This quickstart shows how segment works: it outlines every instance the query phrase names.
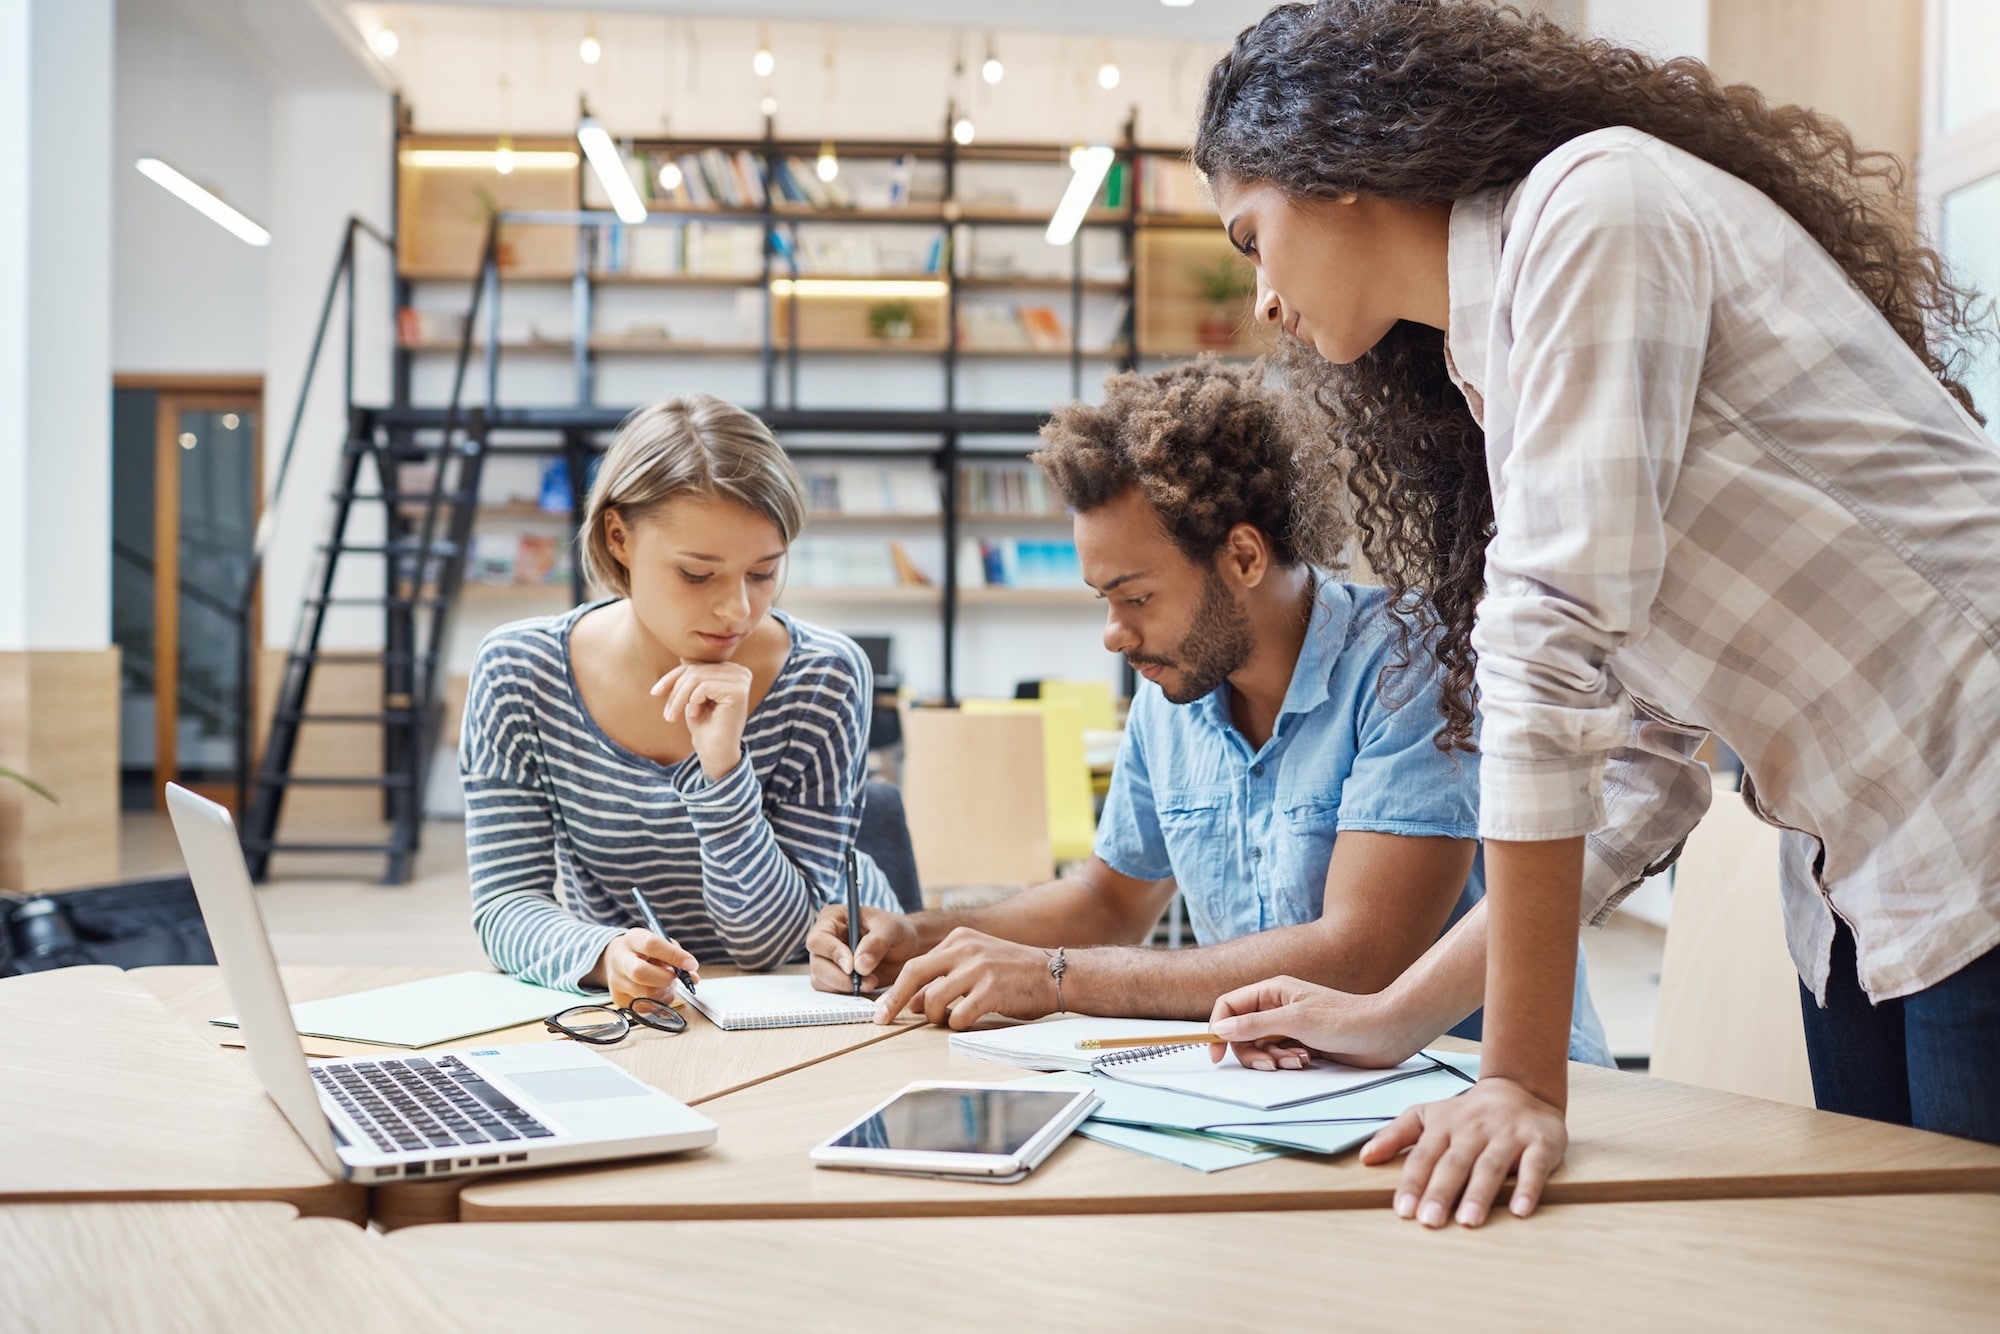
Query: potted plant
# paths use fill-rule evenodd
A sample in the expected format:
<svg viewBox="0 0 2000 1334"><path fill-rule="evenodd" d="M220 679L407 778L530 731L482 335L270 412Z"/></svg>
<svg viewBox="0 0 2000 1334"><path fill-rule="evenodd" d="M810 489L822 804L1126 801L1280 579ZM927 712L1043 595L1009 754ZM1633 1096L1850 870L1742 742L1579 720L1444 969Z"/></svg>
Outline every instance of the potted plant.
<svg viewBox="0 0 2000 1334"><path fill-rule="evenodd" d="M911 303L905 300L892 300L874 304L867 312L867 325L871 338L887 341L906 341L914 335L915 311Z"/></svg>
<svg viewBox="0 0 2000 1334"><path fill-rule="evenodd" d="M1255 292L1255 279L1248 265L1235 256L1223 255L1212 263L1195 269L1195 278L1208 309L1197 324L1197 340L1203 348L1228 348L1234 344L1246 314L1242 305Z"/></svg>

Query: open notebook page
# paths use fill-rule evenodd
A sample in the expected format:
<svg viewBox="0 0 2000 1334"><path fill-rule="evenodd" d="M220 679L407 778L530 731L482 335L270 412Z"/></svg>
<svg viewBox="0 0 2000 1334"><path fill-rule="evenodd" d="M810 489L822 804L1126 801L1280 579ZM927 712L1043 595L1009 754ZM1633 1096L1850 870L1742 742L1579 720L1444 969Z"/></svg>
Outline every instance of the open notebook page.
<svg viewBox="0 0 2000 1334"><path fill-rule="evenodd" d="M677 986L678 995L724 1030L824 1025L867 1022L873 1019L876 1004L872 998L847 996L816 990L805 975L753 975L701 980L693 993Z"/></svg>

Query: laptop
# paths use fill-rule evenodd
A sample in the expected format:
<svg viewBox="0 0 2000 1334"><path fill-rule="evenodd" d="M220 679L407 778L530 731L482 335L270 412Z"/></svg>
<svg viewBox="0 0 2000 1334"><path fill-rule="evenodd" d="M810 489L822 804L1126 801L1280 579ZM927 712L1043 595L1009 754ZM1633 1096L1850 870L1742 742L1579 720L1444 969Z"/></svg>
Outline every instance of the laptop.
<svg viewBox="0 0 2000 1334"><path fill-rule="evenodd" d="M579 1044L556 1041L308 1062L303 1052L228 809L173 784L166 785L168 808L254 1069L269 1095L331 1176L367 1183L502 1172L697 1149L715 1142L715 1123Z"/></svg>

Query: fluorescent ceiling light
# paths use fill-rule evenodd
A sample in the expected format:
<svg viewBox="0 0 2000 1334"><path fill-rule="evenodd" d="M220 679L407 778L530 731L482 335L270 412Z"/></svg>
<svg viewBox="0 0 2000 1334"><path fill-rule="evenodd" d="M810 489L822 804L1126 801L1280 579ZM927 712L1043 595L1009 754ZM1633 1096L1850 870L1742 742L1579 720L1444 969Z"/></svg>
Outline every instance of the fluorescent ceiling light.
<svg viewBox="0 0 2000 1334"><path fill-rule="evenodd" d="M1073 176L1053 215L1046 233L1048 244L1065 247L1072 242L1115 158L1114 149L1104 145L1093 145L1071 153Z"/></svg>
<svg viewBox="0 0 2000 1334"><path fill-rule="evenodd" d="M774 278L770 285L772 295L779 297L794 296L940 298L948 294L947 283L940 279L886 279Z"/></svg>
<svg viewBox="0 0 2000 1334"><path fill-rule="evenodd" d="M609 135L594 119L585 118L578 127L577 138L620 220L630 226L646 221L647 214L619 152Z"/></svg>
<svg viewBox="0 0 2000 1334"><path fill-rule="evenodd" d="M136 167L143 174L245 242L254 246L267 246L271 239L270 233L236 209L159 159L144 157L137 160Z"/></svg>
<svg viewBox="0 0 2000 1334"><path fill-rule="evenodd" d="M509 148L491 150L410 148L401 150L399 160L406 165L437 168L478 169L500 170L501 152L511 154L512 170L572 170L579 161L577 154L569 150L526 150Z"/></svg>

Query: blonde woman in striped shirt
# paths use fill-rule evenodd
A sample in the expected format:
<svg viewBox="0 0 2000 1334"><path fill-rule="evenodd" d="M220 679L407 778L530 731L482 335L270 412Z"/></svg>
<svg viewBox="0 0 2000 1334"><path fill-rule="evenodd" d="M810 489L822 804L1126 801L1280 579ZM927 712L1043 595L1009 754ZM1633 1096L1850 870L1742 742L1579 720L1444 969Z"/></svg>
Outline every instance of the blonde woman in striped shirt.
<svg viewBox="0 0 2000 1334"><path fill-rule="evenodd" d="M1529 1213L1566 1146L1563 1045L1578 913L1596 922L1647 873L1670 862L1709 802L1709 777L1692 752L1711 731L1743 758L1745 802L1784 832L1780 880L1820 1106L1999 1143L2000 1136L2000 597L2000 454L1975 417L1958 358L1982 309L1907 232L1897 164L1861 155L1838 123L1718 82L1694 60L1661 62L1508 10L1452 0L1332 0L1274 8L1211 71L1195 146L1233 243L1260 269L1259 315L1284 327L1346 450L1367 557L1396 593L1420 588L1447 680L1440 745L1470 745L1477 696L1488 901L1379 998L1273 982L1222 998L1217 1030L1384 1058L1486 1003L1484 1078L1464 1097L1407 1114L1363 1151L1379 1163L1408 1148L1395 1208L1429 1225L1481 1223L1513 1172L1512 1211Z"/></svg>
<svg viewBox="0 0 2000 1334"><path fill-rule="evenodd" d="M802 941L820 906L844 894L843 865L858 824L872 686L867 661L853 641L774 610L785 558L805 511L801 479L767 428L750 412L703 394L642 408L620 427L591 489L580 548L591 582L614 595L563 614L502 626L483 642L472 672L460 751L475 929L498 967L544 986L607 989L620 996L668 995L678 966L696 974L704 960L762 969L803 958ZM863 901L896 910L885 876L862 854ZM630 894L634 887L649 901L671 941L646 930Z"/></svg>

